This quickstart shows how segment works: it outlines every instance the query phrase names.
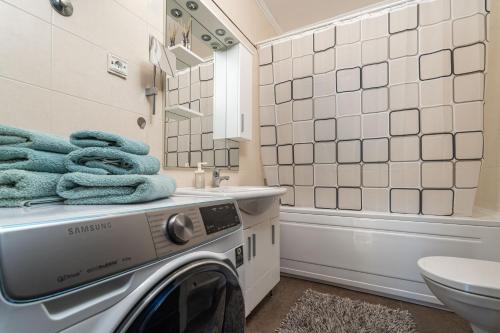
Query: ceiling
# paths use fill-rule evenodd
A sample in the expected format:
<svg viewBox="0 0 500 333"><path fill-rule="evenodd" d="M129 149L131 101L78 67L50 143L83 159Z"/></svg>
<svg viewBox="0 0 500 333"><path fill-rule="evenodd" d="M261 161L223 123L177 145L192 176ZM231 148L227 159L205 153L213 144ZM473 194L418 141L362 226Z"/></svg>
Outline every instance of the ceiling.
<svg viewBox="0 0 500 333"><path fill-rule="evenodd" d="M256 0L266 16L273 26L276 32L280 34L306 26L343 14L365 7L372 6L378 3L386 3L389 1L377 0L296 0Z"/></svg>

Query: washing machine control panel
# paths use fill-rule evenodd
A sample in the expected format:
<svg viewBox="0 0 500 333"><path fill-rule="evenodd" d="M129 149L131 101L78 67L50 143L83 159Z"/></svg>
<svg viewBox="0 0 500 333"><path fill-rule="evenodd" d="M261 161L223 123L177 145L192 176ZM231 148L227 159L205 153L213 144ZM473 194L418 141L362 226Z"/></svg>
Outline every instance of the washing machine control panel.
<svg viewBox="0 0 500 333"><path fill-rule="evenodd" d="M181 254L193 248L233 232L241 227L239 212L233 200L216 200L218 201L161 208L138 210L132 213L103 215L93 218L77 218L70 220L46 223L8 228L0 228L0 284L2 292L8 300L16 302L27 302L53 296L110 276L132 270L161 259Z"/></svg>

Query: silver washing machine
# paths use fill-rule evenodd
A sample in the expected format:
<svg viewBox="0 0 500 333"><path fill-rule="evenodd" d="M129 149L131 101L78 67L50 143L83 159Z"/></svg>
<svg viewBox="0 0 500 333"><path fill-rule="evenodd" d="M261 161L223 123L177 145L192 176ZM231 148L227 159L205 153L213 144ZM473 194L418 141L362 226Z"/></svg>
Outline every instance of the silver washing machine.
<svg viewBox="0 0 500 333"><path fill-rule="evenodd" d="M85 333L95 332L202 333L238 333L244 331L243 268L242 224L237 204L233 200L190 196L174 196L168 199L140 205L94 206L73 206L55 205L42 207L6 209L0 210L0 266L2 294L0 300L0 333L46 332Z"/></svg>

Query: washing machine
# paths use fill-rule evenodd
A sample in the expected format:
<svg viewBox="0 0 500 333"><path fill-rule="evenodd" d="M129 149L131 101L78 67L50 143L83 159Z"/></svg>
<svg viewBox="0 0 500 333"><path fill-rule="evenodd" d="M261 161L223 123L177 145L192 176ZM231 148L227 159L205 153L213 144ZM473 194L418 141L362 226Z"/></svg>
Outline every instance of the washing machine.
<svg viewBox="0 0 500 333"><path fill-rule="evenodd" d="M57 205L41 207L8 209L0 210L0 271L1 283L0 316L0 333L64 332L68 333L115 332L236 333L244 331L243 268L243 254L241 217L235 200L188 196L174 196L167 199L146 204L115 206L73 206Z"/></svg>

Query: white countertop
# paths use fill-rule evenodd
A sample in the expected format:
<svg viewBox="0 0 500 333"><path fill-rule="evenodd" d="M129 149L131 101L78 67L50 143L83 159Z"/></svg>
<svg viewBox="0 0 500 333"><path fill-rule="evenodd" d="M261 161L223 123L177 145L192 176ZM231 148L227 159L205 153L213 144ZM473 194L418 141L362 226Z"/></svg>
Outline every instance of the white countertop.
<svg viewBox="0 0 500 333"><path fill-rule="evenodd" d="M175 194L184 194L202 196L221 197L232 198L237 200L252 199L283 195L286 191L286 188L274 187L252 186L222 186L217 188L211 187L207 187L203 189L198 189L191 187L178 188Z"/></svg>

